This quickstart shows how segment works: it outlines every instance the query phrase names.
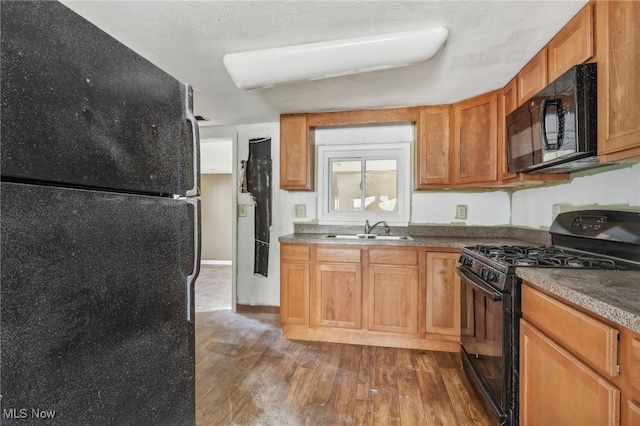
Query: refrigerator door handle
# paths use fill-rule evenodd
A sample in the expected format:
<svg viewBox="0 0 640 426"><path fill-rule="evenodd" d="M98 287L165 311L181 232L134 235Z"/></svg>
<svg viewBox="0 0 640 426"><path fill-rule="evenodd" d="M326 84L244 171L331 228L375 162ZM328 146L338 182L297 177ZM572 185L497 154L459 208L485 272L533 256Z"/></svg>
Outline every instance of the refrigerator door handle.
<svg viewBox="0 0 640 426"><path fill-rule="evenodd" d="M201 247L200 238L200 201L196 199L190 199L185 201L193 206L194 218L194 250L193 254L194 262L191 274L186 277L186 304L187 322L194 322L195 318L195 308L194 299L195 291L194 287L195 281L199 274L200 268L200 251Z"/></svg>
<svg viewBox="0 0 640 426"><path fill-rule="evenodd" d="M200 165L199 129L196 118L193 114L193 89L187 84L185 84L185 114L186 120L190 123L192 131L193 155L193 160L192 169L194 174L193 179L193 188L186 191L186 197L199 195Z"/></svg>

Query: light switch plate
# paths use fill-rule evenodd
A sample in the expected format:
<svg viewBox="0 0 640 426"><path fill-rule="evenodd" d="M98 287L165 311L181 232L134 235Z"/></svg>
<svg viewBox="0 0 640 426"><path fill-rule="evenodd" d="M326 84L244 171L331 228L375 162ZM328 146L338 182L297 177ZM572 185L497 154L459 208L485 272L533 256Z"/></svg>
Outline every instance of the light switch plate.
<svg viewBox="0 0 640 426"><path fill-rule="evenodd" d="M238 206L238 216L241 217L246 217L247 213L246 210L246 206L245 204L241 204L239 205Z"/></svg>
<svg viewBox="0 0 640 426"><path fill-rule="evenodd" d="M456 219L467 219L467 205L457 205L456 208Z"/></svg>
<svg viewBox="0 0 640 426"><path fill-rule="evenodd" d="M306 217L306 205L302 204L297 204L299 205L295 205L295 217L298 218L302 218Z"/></svg>

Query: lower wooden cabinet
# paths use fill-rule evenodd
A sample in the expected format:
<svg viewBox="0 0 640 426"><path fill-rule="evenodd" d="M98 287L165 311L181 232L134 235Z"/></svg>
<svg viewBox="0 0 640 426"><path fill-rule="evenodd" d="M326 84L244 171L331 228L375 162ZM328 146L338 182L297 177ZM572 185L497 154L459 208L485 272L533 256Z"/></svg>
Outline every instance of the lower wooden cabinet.
<svg viewBox="0 0 640 426"><path fill-rule="evenodd" d="M524 426L547 425L607 425L640 426L640 334L574 305L556 296L549 295L526 283L522 287L522 317L520 329L520 424Z"/></svg>
<svg viewBox="0 0 640 426"><path fill-rule="evenodd" d="M459 255L455 252L433 252L422 247L394 246L303 244L283 244L281 246L281 320L284 336L291 339L310 340L455 352L459 352L460 290L455 269Z"/></svg>
<svg viewBox="0 0 640 426"><path fill-rule="evenodd" d="M320 264L316 266L314 303L313 308L315 318L314 325L320 327L333 327L357 329L361 328L362 308L362 277L360 265L344 265Z"/></svg>
<svg viewBox="0 0 640 426"><path fill-rule="evenodd" d="M418 270L414 268L407 268L377 266L368 268L368 330L383 331L416 335L418 322Z"/></svg>
<svg viewBox="0 0 640 426"><path fill-rule="evenodd" d="M520 422L521 426L573 425L597 425L620 425L620 390L596 373L567 351L524 320L521 320L520 333L521 343L520 366Z"/></svg>
<svg viewBox="0 0 640 426"><path fill-rule="evenodd" d="M281 244L280 253L281 258L280 269L280 320L281 324L298 324L308 326L309 322L310 278L310 246L299 244Z"/></svg>
<svg viewBox="0 0 640 426"><path fill-rule="evenodd" d="M280 307L281 323L309 325L309 264L301 264L287 263L283 262L280 269L281 277L281 296Z"/></svg>
<svg viewBox="0 0 640 426"><path fill-rule="evenodd" d="M459 257L458 253L427 252L426 259L426 332L431 333L455 336L460 336L461 305L460 282L459 277L456 272Z"/></svg>

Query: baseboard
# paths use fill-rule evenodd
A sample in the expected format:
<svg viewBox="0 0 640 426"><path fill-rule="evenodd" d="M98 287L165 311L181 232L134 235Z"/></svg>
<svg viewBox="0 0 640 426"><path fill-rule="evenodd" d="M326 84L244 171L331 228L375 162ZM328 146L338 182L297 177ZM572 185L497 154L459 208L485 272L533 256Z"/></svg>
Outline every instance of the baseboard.
<svg viewBox="0 0 640 426"><path fill-rule="evenodd" d="M315 341L362 345L437 351L451 352L460 353L460 341L459 337L453 336L441 336L419 337L415 335L403 335L396 333L372 331L368 331L359 329L344 329L324 327L312 328L305 325L289 324L282 325L284 338L294 340Z"/></svg>
<svg viewBox="0 0 640 426"><path fill-rule="evenodd" d="M201 264L204 265L232 265L232 261L230 260L201 260Z"/></svg>
<svg viewBox="0 0 640 426"><path fill-rule="evenodd" d="M259 313L280 314L280 307L276 306L270 306L252 305L236 304L236 312L241 313Z"/></svg>

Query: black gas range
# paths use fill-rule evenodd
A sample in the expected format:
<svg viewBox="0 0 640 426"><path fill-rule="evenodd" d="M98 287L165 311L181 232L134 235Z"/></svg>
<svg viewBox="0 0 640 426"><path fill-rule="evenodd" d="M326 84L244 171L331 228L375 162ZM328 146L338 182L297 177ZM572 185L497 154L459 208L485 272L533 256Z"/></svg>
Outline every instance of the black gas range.
<svg viewBox="0 0 640 426"><path fill-rule="evenodd" d="M518 425L519 349L520 289L521 281L516 275L516 269L521 267L622 270L640 270L640 212L592 210L563 213L557 216L550 229L552 246L497 246L481 245L466 247L462 250L458 272L461 277L461 349L463 366L488 412L499 424Z"/></svg>

